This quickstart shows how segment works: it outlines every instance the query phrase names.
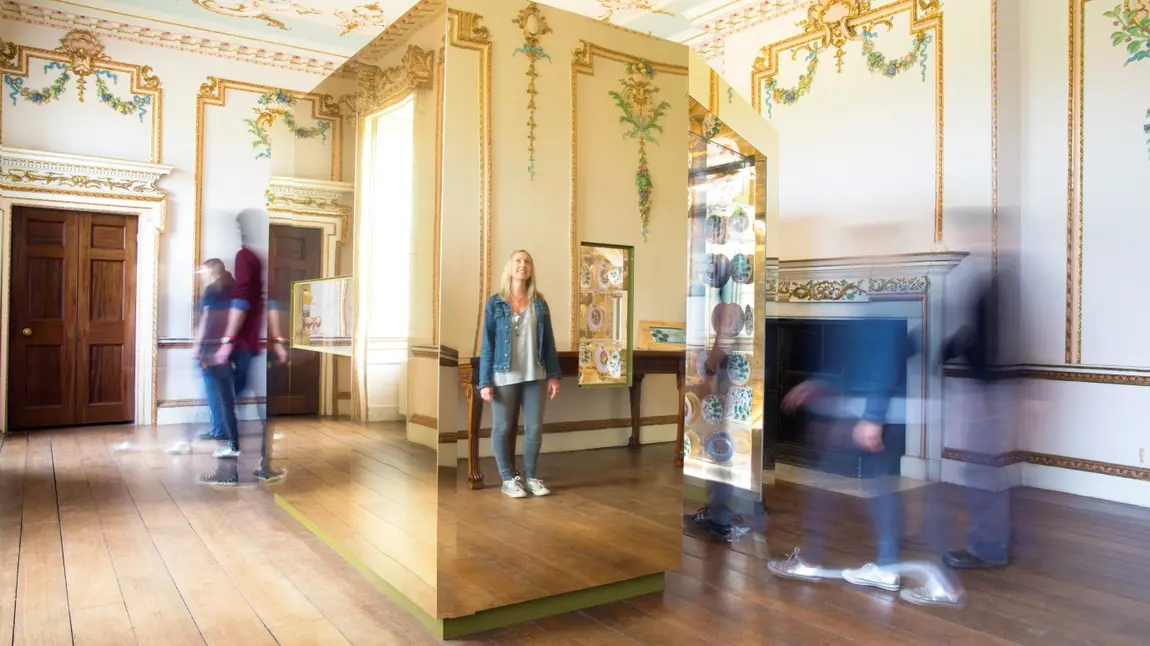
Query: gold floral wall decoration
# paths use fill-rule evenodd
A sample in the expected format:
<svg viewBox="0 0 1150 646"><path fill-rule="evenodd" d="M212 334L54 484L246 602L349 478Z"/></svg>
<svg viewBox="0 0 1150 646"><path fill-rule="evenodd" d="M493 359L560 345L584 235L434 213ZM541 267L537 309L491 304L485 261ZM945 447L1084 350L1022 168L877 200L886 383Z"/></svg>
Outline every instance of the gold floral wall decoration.
<svg viewBox="0 0 1150 646"><path fill-rule="evenodd" d="M0 66L5 71L3 82L9 89L8 98L15 106L20 98L33 104L42 105L60 100L66 93L70 83L74 80L79 102L85 103L88 77L94 79L97 101L121 114L137 116L142 123L158 93L160 82L149 66L138 67L115 63L104 52L104 45L93 33L85 30L72 30L60 40L61 45L51 52L20 47L6 41L0 47ZM42 68L45 74L55 72L56 76L49 85L35 90L25 86L31 56L48 61ZM111 86L119 84L121 74L129 74L130 78L129 98L121 98L113 92Z"/></svg>
<svg viewBox="0 0 1150 646"><path fill-rule="evenodd" d="M261 94L257 100L258 106L253 109L256 114L255 119L244 119L249 128L249 133L255 137L252 147L258 151L256 159L270 159L272 151L269 130L280 117L296 139L302 140L320 138L325 144L334 119L318 119L315 126L305 127L299 125L291 109L298 102L297 98L280 89L275 89Z"/></svg>
<svg viewBox="0 0 1150 646"><path fill-rule="evenodd" d="M541 37L553 32L535 2L530 2L512 21L519 27L526 41L513 54L525 54L529 60L527 73L528 83L526 92L528 96L528 172L532 181L535 176L535 161L536 97L538 93L536 88L537 70L537 62L541 60L551 61L550 55L545 52L541 44Z"/></svg>
<svg viewBox="0 0 1150 646"><path fill-rule="evenodd" d="M659 144L654 135L663 133L663 127L657 123L671 105L667 102L655 103L655 96L660 90L652 84L656 73L648 61L626 62L626 76L619 81L623 87L622 92L610 91L609 94L623 113L618 122L631 127L624 134L624 138L637 139L639 143L639 161L635 177L643 237L646 242L653 197L653 183L646 154L646 143Z"/></svg>
<svg viewBox="0 0 1150 646"><path fill-rule="evenodd" d="M1150 59L1150 0L1126 0L1113 9L1102 14L1111 19L1115 30L1111 35L1112 46L1123 48L1129 56L1123 66ZM1145 113L1145 122L1141 125L1143 133L1147 138L1146 143L1150 154L1150 108Z"/></svg>
<svg viewBox="0 0 1150 646"><path fill-rule="evenodd" d="M649 0L597 0L605 12L599 19L608 23L616 12L625 11L641 11L654 14L673 16L674 14L665 10L654 7Z"/></svg>

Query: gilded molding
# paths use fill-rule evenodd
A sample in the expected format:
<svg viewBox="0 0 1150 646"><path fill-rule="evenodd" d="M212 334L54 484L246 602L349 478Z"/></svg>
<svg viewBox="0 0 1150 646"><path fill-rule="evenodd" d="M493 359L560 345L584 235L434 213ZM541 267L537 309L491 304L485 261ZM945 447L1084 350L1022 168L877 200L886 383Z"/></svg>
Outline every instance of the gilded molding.
<svg viewBox="0 0 1150 646"><path fill-rule="evenodd" d="M173 170L170 166L96 158L76 155L58 154L0 146L0 187L9 191L61 194L136 201L162 202L168 193L156 184ZM158 226L162 229L164 223L159 221Z"/></svg>
<svg viewBox="0 0 1150 646"><path fill-rule="evenodd" d="M299 0L286 3L280 0L190 0L197 6L216 14L231 17L264 21L265 25L287 31L291 29L282 21L272 14L302 18L312 16L333 17L342 29L340 37L365 28L381 28L388 25L387 16L377 2L340 9L319 9L306 6Z"/></svg>
<svg viewBox="0 0 1150 646"><path fill-rule="evenodd" d="M482 174L480 184L479 203L480 207L479 290L473 354L478 354L483 307L490 290L491 280L492 212L493 205L492 188L492 43L489 30L482 24L483 17L475 13L448 10L448 40L451 47L478 52L480 56L479 95L479 147L482 157Z"/></svg>
<svg viewBox="0 0 1150 646"><path fill-rule="evenodd" d="M368 63L381 60L395 50L409 42L413 34L421 29L435 19L442 20L446 9L446 0L420 0L402 16L387 26L385 30L354 55L355 60Z"/></svg>
<svg viewBox="0 0 1150 646"><path fill-rule="evenodd" d="M162 159L162 92L160 80L147 65L140 66L111 60L104 52L104 45L91 31L71 30L60 39L60 46L52 51L18 45L0 39L0 70L13 95L21 94L23 79L28 77L31 58L47 61L75 77L79 101L84 102L87 77L95 76L100 102L124 114L139 113L140 121L144 120L143 106L151 106L150 133L150 154L152 162L158 164ZM115 78L115 73L126 74L130 78L129 92L140 100L125 101L109 93L104 77ZM0 100L0 119L4 103ZM15 95L11 99L15 104Z"/></svg>
<svg viewBox="0 0 1150 646"><path fill-rule="evenodd" d="M266 86L208 76L197 92L195 138L196 142L195 163L195 215L193 221L193 237L194 243L192 272L197 271L203 261L201 247L203 231L203 194L206 123L206 109L211 106L226 107L229 90L264 95L270 92L281 92L295 100L306 100L312 103L311 117L315 119L331 119L332 150L330 166L331 170L330 179L336 183L342 178L343 120L338 118L338 108L329 95L282 90ZM193 289L193 312L198 311L199 294Z"/></svg>
<svg viewBox="0 0 1150 646"><path fill-rule="evenodd" d="M652 5L650 0L597 0L605 12L598 18L604 22L611 22L612 18L616 12L627 11L631 11L670 16L674 14Z"/></svg>
<svg viewBox="0 0 1150 646"><path fill-rule="evenodd" d="M570 296L571 315L570 324L570 339L578 339L578 274L578 153L578 117L579 113L578 92L578 79L580 75L595 76L595 61L600 58L627 65L643 62L642 58L607 48L585 41L580 41L580 45L573 50L571 64L571 176L569 242L570 272L571 287ZM687 76L689 69L685 66L673 65L650 61L645 62L654 72L683 76Z"/></svg>
<svg viewBox="0 0 1150 646"><path fill-rule="evenodd" d="M415 45L410 45L398 65L385 69L370 65L359 64L357 76L359 84L359 90L355 96L353 113L362 118L376 113L417 90L432 88L436 56L435 50L425 50ZM350 104L346 98L343 105Z"/></svg>
<svg viewBox="0 0 1150 646"><path fill-rule="evenodd" d="M526 74L528 81L526 92L528 96L528 119L527 123L528 133L528 171L531 181L535 176L535 158L536 98L537 94L536 81L538 77L537 64L539 60L551 61L550 55L546 53L541 44L542 37L552 32L544 16L535 2L529 2L513 21L519 28L524 38L524 43L514 54L522 53L527 56L529 62Z"/></svg>
<svg viewBox="0 0 1150 646"><path fill-rule="evenodd" d="M1150 469L1125 465L1022 450L1013 451L998 455L983 454L952 448L944 448L942 454L943 459L995 467L1003 467L1019 463L1046 466L1142 481L1150 481Z"/></svg>
<svg viewBox="0 0 1150 646"><path fill-rule="evenodd" d="M944 169L943 34L943 13L939 0L902 0L871 9L871 0L817 0L808 6L807 18L799 23L804 33L762 47L753 65L751 75L752 104L756 112L763 113L764 104L763 91L773 80L779 69L779 54L790 50L795 61L800 52L807 52L807 62L817 58L817 52L824 49L835 49L836 67L841 67L845 44L852 41L863 42L865 33L872 32L878 24L890 28L892 17L907 12L910 18L910 34L918 38L928 30L934 30L936 47L935 68L935 114L936 120L934 241L937 245L943 241L943 173ZM809 91L809 77L806 86Z"/></svg>

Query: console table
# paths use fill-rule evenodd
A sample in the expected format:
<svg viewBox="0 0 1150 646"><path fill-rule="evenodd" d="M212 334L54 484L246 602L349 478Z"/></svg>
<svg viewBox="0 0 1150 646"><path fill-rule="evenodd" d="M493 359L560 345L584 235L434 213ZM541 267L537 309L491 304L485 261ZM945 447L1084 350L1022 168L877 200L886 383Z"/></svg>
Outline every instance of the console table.
<svg viewBox="0 0 1150 646"><path fill-rule="evenodd" d="M676 466L682 466L682 450L684 434L684 420L685 370L684 351L634 350L632 360L633 376L630 394L631 435L628 442L628 449L637 449L641 447L640 436L641 413L640 408L642 383L645 375L662 374L675 374L678 391L678 404L676 446ZM484 403L478 392L479 357L473 357L466 361L461 362L459 368L459 379L468 403L467 451L468 461L468 488L473 489L482 489L484 478L480 467L479 452L480 426ZM558 352L561 370L565 377L574 376L578 374L578 353L574 351ZM511 436L511 455L515 454L516 436L518 432L518 410L512 426L517 429Z"/></svg>

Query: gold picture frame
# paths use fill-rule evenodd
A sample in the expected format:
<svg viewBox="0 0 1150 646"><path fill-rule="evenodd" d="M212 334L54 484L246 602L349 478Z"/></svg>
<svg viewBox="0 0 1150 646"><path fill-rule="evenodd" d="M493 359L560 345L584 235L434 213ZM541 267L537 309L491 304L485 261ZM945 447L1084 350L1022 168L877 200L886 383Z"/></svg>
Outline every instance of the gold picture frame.
<svg viewBox="0 0 1150 646"><path fill-rule="evenodd" d="M686 322L652 321L640 321L636 349L658 351L686 351Z"/></svg>

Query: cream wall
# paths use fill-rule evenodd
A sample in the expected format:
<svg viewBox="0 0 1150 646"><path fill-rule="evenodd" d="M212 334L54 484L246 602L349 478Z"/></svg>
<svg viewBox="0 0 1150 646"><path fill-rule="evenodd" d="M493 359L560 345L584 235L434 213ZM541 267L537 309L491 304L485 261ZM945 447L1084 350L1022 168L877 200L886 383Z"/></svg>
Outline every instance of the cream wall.
<svg viewBox="0 0 1150 646"><path fill-rule="evenodd" d="M441 344L458 349L462 358L478 354L477 331L481 308L512 251L525 247L534 257L540 287L548 299L559 350L572 349L572 140L578 144L574 173L576 240L635 245L635 319L685 320L686 228L687 48L539 5L553 32L542 37L541 47L552 58L538 62L535 179L528 175L527 57L513 54L525 41L513 18L526 3L494 3L464 0L449 3L453 11L478 13L490 36L490 77L486 76L483 46L461 47L450 37L447 49L441 287ZM578 109L572 124L572 54L581 40L679 70L660 69L653 82L660 90L654 100L671 104L661 122L666 131L646 150L656 189L647 242L643 242L634 177L638 161L638 141L623 138L626 129L608 90L620 91L625 65L604 54L595 54L592 74L579 74L573 83ZM577 422L629 417L627 389L580 393L574 379L564 379L561 396L549 404L546 422ZM643 383L643 416L675 415L678 405L674 377L652 376ZM617 430L549 435L543 450L625 444L626 431ZM491 144L490 255L484 263L487 237L481 230L483 207L483 162L486 143ZM462 389L441 392L442 406L456 406L455 419L467 420ZM644 441L670 441L674 435L674 424L644 427ZM480 93L481 80L491 78L489 105ZM489 130L479 127L487 105L491 106ZM491 426L488 412L482 426Z"/></svg>
<svg viewBox="0 0 1150 646"><path fill-rule="evenodd" d="M1112 46L1113 19L1104 16L1118 1L969 0L943 3L943 21L943 243L948 249L975 254L946 278L947 297L960 295L972 276L997 268L1009 325L1003 335L1003 354L1029 377L1020 393L1018 434L991 448L1021 462L1011 470L1020 483L1145 505L1150 501L1147 443L1139 421L1149 400L1150 349L1140 341L1141 301L1117 291L1138 270L1145 224L1135 215L1145 200L1144 179L1150 165L1145 114L1150 105L1150 60L1127 62L1127 42ZM784 259L930 250L932 245L930 189L933 183L935 105L931 102L938 40L934 34L925 84L917 67L891 80L867 72L859 43L848 43L842 75L835 72L832 52L825 52L810 93L791 106L774 105L770 121L779 128L783 172L779 193ZM753 63L762 47L803 32L793 24L805 16L796 12L728 36L716 62L739 92L750 97ZM949 377L942 391L947 455L958 460L963 452L978 451L963 431L963 386ZM1071 69L1071 8L1086 6L1084 76ZM893 19L894 31L879 30L878 50L890 55L905 53L910 45L905 10ZM900 224L885 241L854 233L860 218ZM780 56L779 86L793 86L806 61ZM1080 79L1083 85L1082 139L1068 111L1079 103L1073 91ZM954 330L962 310L952 305L940 324ZM911 3L875 1L876 12ZM1081 193L1074 192L1086 163ZM1080 144L1085 155L1080 169L1077 157Z"/></svg>
<svg viewBox="0 0 1150 646"><path fill-rule="evenodd" d="M152 129L152 105L144 119L116 112L97 100L94 78L88 77L85 102L78 102L74 78L58 101L36 105L18 96L13 106L10 86L3 85L2 142L7 146L143 161L155 161L176 167L159 185L168 192L166 228L161 237L159 300L157 322L160 344L157 381L160 423L206 419L206 407L202 405L202 380L189 352L193 314L196 201L197 95L208 76L302 92L309 91L324 78L301 67L300 71L132 42L97 32L111 61L151 67L163 92L160 130ZM294 143L281 118L270 130L271 145L283 152L268 159L258 159L244 119L251 118L259 91L228 90L225 106L206 108L202 135L205 160L201 258L220 256L230 267L239 242L234 221L235 212L247 206L262 207L269 176L302 174L310 178L330 179L333 138ZM47 50L56 49L69 29L24 23L6 16L0 23L4 39L17 45ZM32 57L24 87L39 90L54 81L60 70L44 70L45 61ZM127 75L121 74L118 83L108 84L112 94L122 99L130 99ZM300 127L314 126L306 100L295 109ZM342 167L352 169L352 159L345 141ZM153 136L162 151L160 159L153 160L151 153Z"/></svg>

